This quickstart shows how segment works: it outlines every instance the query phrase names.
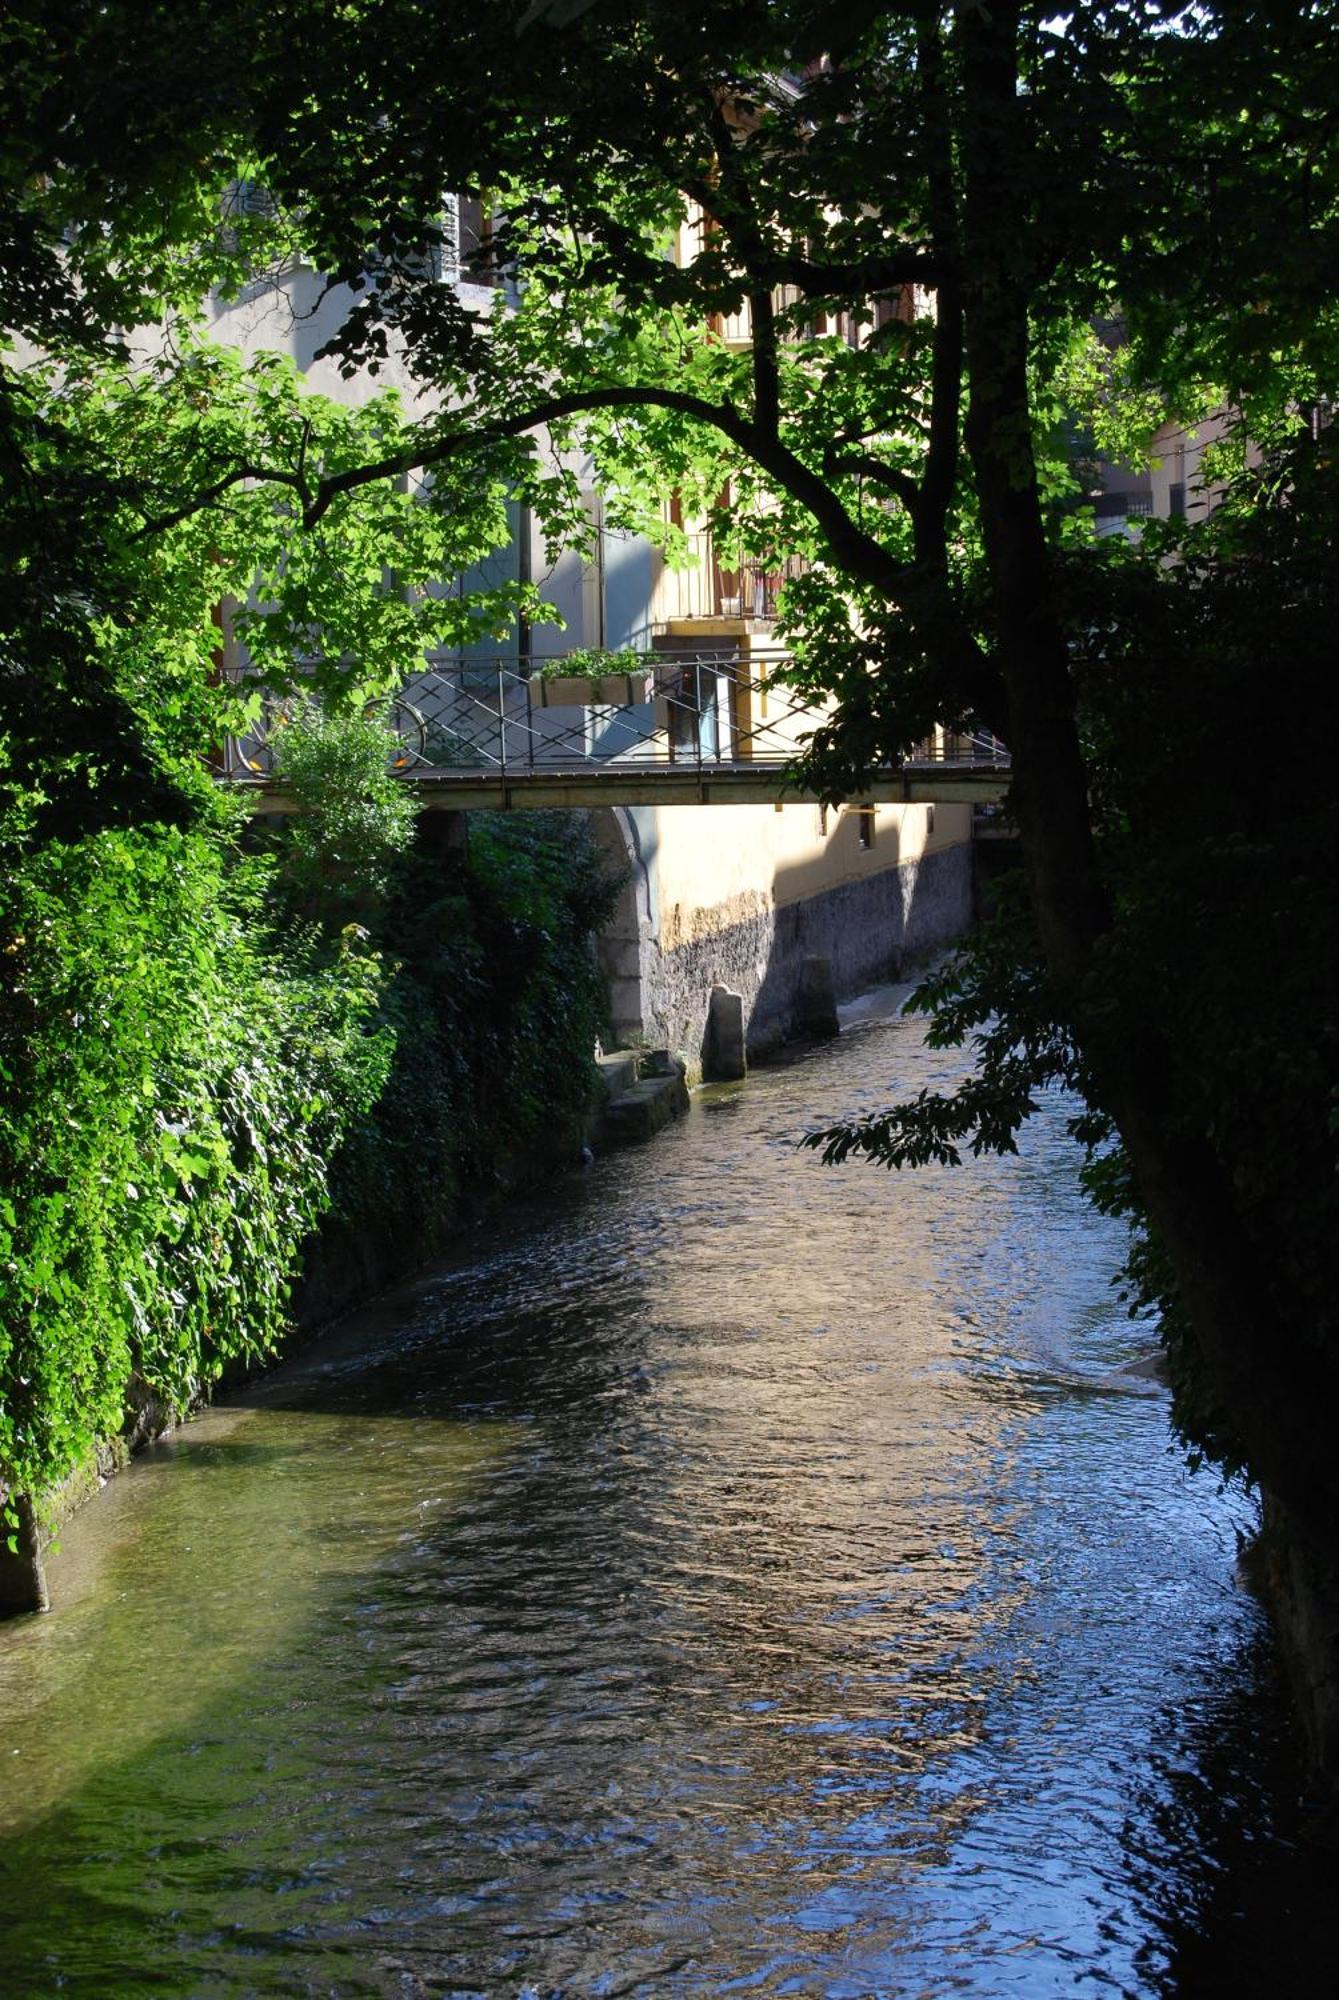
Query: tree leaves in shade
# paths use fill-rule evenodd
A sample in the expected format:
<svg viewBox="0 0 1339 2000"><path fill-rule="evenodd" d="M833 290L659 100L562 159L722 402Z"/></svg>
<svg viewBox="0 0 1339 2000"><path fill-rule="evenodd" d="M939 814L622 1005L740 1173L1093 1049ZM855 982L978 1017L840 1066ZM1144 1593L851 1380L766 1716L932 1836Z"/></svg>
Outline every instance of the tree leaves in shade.
<svg viewBox="0 0 1339 2000"><path fill-rule="evenodd" d="M379 538L411 569L457 521L476 534L507 492L531 506L554 551L585 533L568 452L592 456L614 526L657 530L672 560L684 553L662 511L672 492L767 562L808 558L782 609L802 685L836 697L809 769L834 797L933 724L990 726L1011 746L1030 932L1022 963L1096 1117L1114 1132L1194 1369L1232 1419L1238 1451L1309 1537L1325 1542L1339 1513L1334 1329L1333 1098L1292 1042L1332 1050L1332 775L1322 757L1297 782L1245 782L1242 759L1298 721L1332 734L1333 678L1320 664L1334 471L1324 436L1336 365L1336 8L1225 0L1181 9L1117 1L1077 9L773 0L535 8L298 0L283 10L183 8L149 41L128 9L10 9L12 318L65 366L119 366L124 326L166 324L163 452L125 404L128 469L97 399L68 412L5 369L3 437L17 470L3 532L18 556L13 675L51 677L109 742L105 780L90 727L23 723L53 770L51 813L129 812L142 779L194 796L147 690L162 681L165 716L201 713L206 551L219 547L258 655L276 679L301 641L334 695L439 614L381 605L366 577ZM329 274L335 367L403 366L420 403L351 418L324 413L275 372L242 378L200 346L192 299L254 283L268 256ZM1136 453L1156 412L1191 428L1214 409L1231 416L1216 462L1229 498L1203 535L1117 550L1093 540L1078 433ZM952 1108L921 1107L930 1150L1011 1137L1037 1051L1026 1040ZM455 289L440 282L444 190L488 203L494 220ZM1239 971L1255 951L1291 1011L1271 1035ZM240 180L268 189L264 211L218 228L222 192ZM162 598L175 636L158 650L138 608ZM88 515L113 529L76 550L70 526ZM208 62L228 36L238 55L214 90ZM914 1151L916 1123L894 1115L885 1136Z"/></svg>

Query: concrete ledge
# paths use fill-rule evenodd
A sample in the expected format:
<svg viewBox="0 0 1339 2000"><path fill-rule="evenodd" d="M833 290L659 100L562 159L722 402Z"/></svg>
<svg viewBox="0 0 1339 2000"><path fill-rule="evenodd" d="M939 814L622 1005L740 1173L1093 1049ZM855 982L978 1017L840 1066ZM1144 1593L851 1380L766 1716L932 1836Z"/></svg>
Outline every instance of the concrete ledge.
<svg viewBox="0 0 1339 2000"><path fill-rule="evenodd" d="M17 1501L18 1520L17 1531L5 1526L0 1544L0 1614L16 1614L47 1611L49 1604L43 1561L44 1539L29 1502L24 1497ZM8 1545L12 1534L14 1547Z"/></svg>
<svg viewBox="0 0 1339 2000"><path fill-rule="evenodd" d="M609 1100L634 1087L639 1078L638 1056L635 1051L617 1050L595 1058L597 1066Z"/></svg>
<svg viewBox="0 0 1339 2000"><path fill-rule="evenodd" d="M669 1073L644 1076L609 1101L601 1122L601 1136L606 1144L614 1145L645 1142L688 1109L689 1097L683 1066L675 1062Z"/></svg>
<svg viewBox="0 0 1339 2000"><path fill-rule="evenodd" d="M494 771L450 773L428 771L407 776L401 782L413 788L418 812L538 807L585 808L612 805L738 804L818 802L818 794L795 781L787 764L643 764L608 760L571 769L522 769L505 775ZM945 764L876 771L861 790L859 802L964 802L1000 804L1011 783L1007 767ZM295 799L265 779L233 779L219 782L248 801L255 815L288 814L299 810Z"/></svg>
<svg viewBox="0 0 1339 2000"><path fill-rule="evenodd" d="M44 1566L44 1555L55 1539L61 1524L101 1490L109 1478L126 1464L139 1443L149 1441L176 1420L176 1415L141 1395L133 1382L126 1432L109 1440L101 1440L61 1483L41 1496L37 1505L26 1495L10 1496L0 1489L0 1505L11 1504L18 1515L17 1530L0 1525L0 1616L46 1611L50 1605ZM11 1535L16 1546L8 1546Z"/></svg>

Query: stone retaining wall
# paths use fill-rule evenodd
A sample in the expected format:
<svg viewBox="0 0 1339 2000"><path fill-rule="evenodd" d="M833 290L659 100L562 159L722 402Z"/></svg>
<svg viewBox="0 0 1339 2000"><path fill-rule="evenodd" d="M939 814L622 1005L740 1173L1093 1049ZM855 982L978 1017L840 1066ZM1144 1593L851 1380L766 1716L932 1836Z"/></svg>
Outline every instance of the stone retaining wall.
<svg viewBox="0 0 1339 2000"><path fill-rule="evenodd" d="M725 984L743 995L749 1056L760 1060L798 1029L800 984L804 958L816 953L830 960L837 997L847 998L875 984L900 977L909 963L947 944L969 926L973 912L972 848L961 842L778 909L759 897L751 910L719 928L664 949L652 942L642 948L641 965L648 1036L682 1055L693 1075L699 1074L711 985Z"/></svg>

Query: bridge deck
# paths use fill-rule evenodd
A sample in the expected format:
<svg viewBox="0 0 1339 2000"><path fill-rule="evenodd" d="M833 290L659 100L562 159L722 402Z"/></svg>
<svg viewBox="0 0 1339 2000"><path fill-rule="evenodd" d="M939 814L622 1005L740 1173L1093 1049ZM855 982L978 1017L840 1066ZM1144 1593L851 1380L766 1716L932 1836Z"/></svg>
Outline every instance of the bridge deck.
<svg viewBox="0 0 1339 2000"><path fill-rule="evenodd" d="M402 774L401 782L413 790L421 810L700 805L818 802L818 793L797 783L783 768L762 765L718 763L699 767L688 765L646 766L612 764L499 772L422 770ZM875 774L854 802L999 803L1005 798L1010 776L1007 766L937 763L905 766ZM232 778L231 787L253 799L257 814L284 814L298 809L290 796L264 776Z"/></svg>

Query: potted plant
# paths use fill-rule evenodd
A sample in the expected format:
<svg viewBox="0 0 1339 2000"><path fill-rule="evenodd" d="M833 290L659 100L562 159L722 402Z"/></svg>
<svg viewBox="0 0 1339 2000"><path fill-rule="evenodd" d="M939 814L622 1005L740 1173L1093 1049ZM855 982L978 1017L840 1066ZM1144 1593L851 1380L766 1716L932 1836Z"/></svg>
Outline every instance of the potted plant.
<svg viewBox="0 0 1339 2000"><path fill-rule="evenodd" d="M654 666L629 647L616 652L601 648L582 648L560 657L537 664L529 676L532 702L539 706L628 706L652 700L654 693Z"/></svg>

